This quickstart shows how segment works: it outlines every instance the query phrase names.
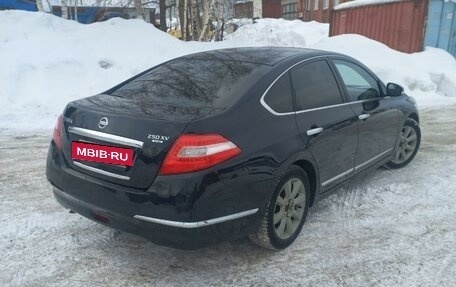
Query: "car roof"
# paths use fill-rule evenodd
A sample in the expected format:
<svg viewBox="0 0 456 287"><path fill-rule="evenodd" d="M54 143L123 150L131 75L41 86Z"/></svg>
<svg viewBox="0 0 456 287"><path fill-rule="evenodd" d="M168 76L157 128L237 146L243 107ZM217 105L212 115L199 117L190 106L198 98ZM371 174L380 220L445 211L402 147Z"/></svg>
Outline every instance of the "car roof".
<svg viewBox="0 0 456 287"><path fill-rule="evenodd" d="M294 56L298 56L302 59L318 56L329 55L339 55L339 54L331 52L313 49L303 48L281 47L243 47L241 48L235 48L221 49L202 52L197 53L181 57L178 59L201 60L215 60L232 61L247 62L268 65L274 65L287 59Z"/></svg>

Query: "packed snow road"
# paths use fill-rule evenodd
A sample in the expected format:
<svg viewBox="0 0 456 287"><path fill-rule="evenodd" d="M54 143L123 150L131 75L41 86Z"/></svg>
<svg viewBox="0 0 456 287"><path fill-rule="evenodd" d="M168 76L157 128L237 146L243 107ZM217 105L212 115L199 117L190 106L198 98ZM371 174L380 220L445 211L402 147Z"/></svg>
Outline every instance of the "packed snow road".
<svg viewBox="0 0 456 287"><path fill-rule="evenodd" d="M173 286L230 285L278 286L283 285L324 286L456 286L456 106L421 111L423 138L422 147L415 160L406 168L399 170L380 169L362 178L356 179L312 208L301 235L291 247L281 252L272 252L255 246L245 239L218 245L195 251L181 251L155 245L139 237L113 230L65 210L54 200L44 174L46 154L50 135L13 136L0 131L0 285L5 286Z"/></svg>

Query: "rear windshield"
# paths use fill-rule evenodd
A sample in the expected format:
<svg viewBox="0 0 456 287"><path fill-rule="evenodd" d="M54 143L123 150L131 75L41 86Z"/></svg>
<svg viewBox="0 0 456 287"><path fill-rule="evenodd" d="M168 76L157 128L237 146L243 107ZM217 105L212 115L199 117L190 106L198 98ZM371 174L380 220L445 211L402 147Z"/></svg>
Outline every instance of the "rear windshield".
<svg viewBox="0 0 456 287"><path fill-rule="evenodd" d="M111 93L112 95L135 100L141 102L174 105L172 106L227 108L233 105L242 95L241 90L251 85L253 79L258 77L255 72L263 65L255 63L215 59L204 59L180 58L160 65L145 74L122 86Z"/></svg>

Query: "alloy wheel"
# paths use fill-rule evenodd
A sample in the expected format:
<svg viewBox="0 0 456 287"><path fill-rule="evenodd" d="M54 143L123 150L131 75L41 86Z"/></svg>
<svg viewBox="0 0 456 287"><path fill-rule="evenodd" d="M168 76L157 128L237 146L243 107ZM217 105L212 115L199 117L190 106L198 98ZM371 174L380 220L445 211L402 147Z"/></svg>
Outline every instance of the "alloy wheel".
<svg viewBox="0 0 456 287"><path fill-rule="evenodd" d="M415 150L417 145L417 135L415 129L409 126L405 126L402 128L400 142L397 148L393 159L392 162L396 164L401 164L405 162L411 157Z"/></svg>
<svg viewBox="0 0 456 287"><path fill-rule="evenodd" d="M276 200L273 218L273 222L274 230L278 238L283 239L287 239L292 236L299 227L305 211L306 199L305 187L302 181L297 178L292 178L286 182L282 188Z"/></svg>

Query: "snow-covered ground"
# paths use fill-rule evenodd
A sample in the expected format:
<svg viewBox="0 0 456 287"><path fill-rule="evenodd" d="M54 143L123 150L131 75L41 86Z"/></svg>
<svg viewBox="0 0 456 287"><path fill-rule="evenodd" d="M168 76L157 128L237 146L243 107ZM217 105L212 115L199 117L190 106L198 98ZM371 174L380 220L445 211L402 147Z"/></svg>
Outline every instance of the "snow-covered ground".
<svg viewBox="0 0 456 287"><path fill-rule="evenodd" d="M254 24L243 25L235 32L226 37L227 41L241 44L245 43L266 46L281 46L304 47L313 45L328 37L329 29L329 24L319 23L314 21L310 22L303 22L300 20L295 20L291 21L282 19L257 19Z"/></svg>
<svg viewBox="0 0 456 287"><path fill-rule="evenodd" d="M393 81L403 85L408 93L416 97L421 108L456 103L456 59L443 50L430 48L421 53L407 54L395 51L382 44L358 35L343 35L335 37L328 37L328 25L314 22L289 21L281 19L260 19L254 24L246 24L234 33L228 36L226 41L214 43L182 42L139 20L114 19L101 23L85 25L46 14L17 11L0 11L0 130L7 130L11 132L34 130L35 131L52 129L55 119L69 101L99 93L145 69L175 57L204 50L242 46L282 46L307 47L330 50L344 53L359 59L371 68L386 82Z"/></svg>
<svg viewBox="0 0 456 287"><path fill-rule="evenodd" d="M54 200L44 174L45 159L50 138L42 136L10 137L0 135L0 167L0 181L0 281L2 286L256 286L425 286L456 287L456 104L443 108L425 110L421 115L423 138L422 147L415 159L408 167L398 170L380 169L353 181L345 187L312 207L302 233L291 247L281 252L273 252L255 246L247 240L228 242L195 251L181 251L155 245L139 237L113 230L75 214L70 214Z"/></svg>

